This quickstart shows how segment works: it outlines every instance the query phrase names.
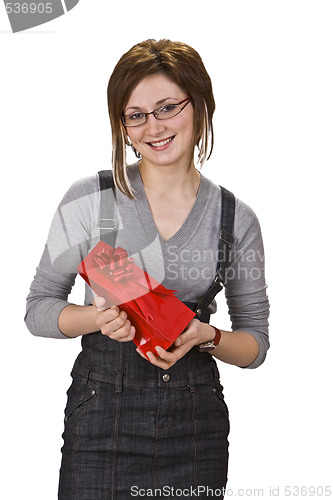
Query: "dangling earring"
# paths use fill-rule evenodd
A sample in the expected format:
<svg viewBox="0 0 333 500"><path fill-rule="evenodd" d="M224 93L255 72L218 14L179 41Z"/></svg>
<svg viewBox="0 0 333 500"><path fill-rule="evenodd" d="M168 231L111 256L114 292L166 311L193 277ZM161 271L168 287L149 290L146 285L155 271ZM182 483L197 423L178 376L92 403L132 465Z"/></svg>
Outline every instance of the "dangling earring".
<svg viewBox="0 0 333 500"><path fill-rule="evenodd" d="M138 159L141 159L142 157L141 153L140 153L136 150L132 144L130 139L128 135L127 136L126 144L130 146L135 155Z"/></svg>
<svg viewBox="0 0 333 500"><path fill-rule="evenodd" d="M131 148L135 155L138 159L141 159L142 157L141 153L136 150L132 144L130 144Z"/></svg>

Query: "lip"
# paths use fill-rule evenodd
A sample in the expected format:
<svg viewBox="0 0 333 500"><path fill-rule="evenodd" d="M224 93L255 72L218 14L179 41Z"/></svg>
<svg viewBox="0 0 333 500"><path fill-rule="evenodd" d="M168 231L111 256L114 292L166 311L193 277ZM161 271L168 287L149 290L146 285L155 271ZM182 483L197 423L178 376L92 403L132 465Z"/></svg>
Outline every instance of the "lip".
<svg viewBox="0 0 333 500"><path fill-rule="evenodd" d="M167 149L172 143L175 137L175 135L174 135L156 141L150 142L146 142L146 143L151 149L155 151L159 151ZM152 144L161 143L165 141L170 141L165 144L159 146L155 146Z"/></svg>

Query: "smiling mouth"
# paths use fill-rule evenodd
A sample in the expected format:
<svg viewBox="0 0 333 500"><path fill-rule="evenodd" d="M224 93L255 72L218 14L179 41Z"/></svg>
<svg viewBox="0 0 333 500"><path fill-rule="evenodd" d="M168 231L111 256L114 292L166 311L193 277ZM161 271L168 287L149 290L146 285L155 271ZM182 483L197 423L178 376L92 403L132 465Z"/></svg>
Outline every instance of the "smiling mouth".
<svg viewBox="0 0 333 500"><path fill-rule="evenodd" d="M169 143L173 140L175 136L173 136L158 142L148 142L147 144L153 147L161 147Z"/></svg>

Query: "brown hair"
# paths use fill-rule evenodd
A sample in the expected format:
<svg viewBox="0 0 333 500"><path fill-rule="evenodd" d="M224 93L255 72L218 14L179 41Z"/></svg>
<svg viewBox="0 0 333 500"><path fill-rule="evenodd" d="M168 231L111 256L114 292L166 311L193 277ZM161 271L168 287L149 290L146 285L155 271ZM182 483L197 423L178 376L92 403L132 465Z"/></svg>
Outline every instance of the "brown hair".
<svg viewBox="0 0 333 500"><path fill-rule="evenodd" d="M137 44L121 57L114 69L109 81L107 92L109 114L112 128L112 160L114 179L119 189L132 199L133 193L126 172L126 145L130 145L125 129L121 122L121 116L124 112L124 108L133 90L142 79L149 75L157 73L163 73L178 85L192 98L191 102L194 110L194 143L193 148L198 145L199 151L198 158L200 165L211 156L214 140L212 118L215 108L215 103L210 78L198 53L190 46L180 42L175 42L165 39L158 41L151 39ZM210 138L210 150L208 154L209 140Z"/></svg>

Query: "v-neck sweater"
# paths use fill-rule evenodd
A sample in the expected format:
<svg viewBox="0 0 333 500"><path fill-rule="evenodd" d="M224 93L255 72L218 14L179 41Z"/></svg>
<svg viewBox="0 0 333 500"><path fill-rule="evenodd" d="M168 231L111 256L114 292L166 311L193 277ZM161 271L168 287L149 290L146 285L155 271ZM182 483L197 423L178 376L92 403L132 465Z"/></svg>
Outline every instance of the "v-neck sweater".
<svg viewBox="0 0 333 500"><path fill-rule="evenodd" d="M175 295L184 302L198 302L203 296L214 278L219 255L218 246L221 212L221 194L218 186L201 174L199 187L194 204L179 230L168 241L163 241L156 227L137 164L127 167L128 176L136 198L130 199L116 188L114 201L112 190L109 194L115 207L115 216L118 225L116 245L125 249L138 265L165 287L176 291ZM58 319L62 309L71 303L68 299L77 274L76 269L79 264L99 240L99 227L100 191L98 174L78 181L72 185L59 205L51 224L48 239L27 299L26 323L31 333L38 336L57 338L68 338L59 330ZM246 331L258 341L259 354L249 368L255 368L263 362L269 347L268 334L269 305L267 296L264 269L264 252L259 222L252 209L236 198L234 237L234 245L225 285L225 293L233 331L238 330ZM85 305L91 304L94 296L86 284ZM210 313L216 312L216 300L210 306Z"/></svg>
<svg viewBox="0 0 333 500"><path fill-rule="evenodd" d="M161 245L165 249L172 247L178 251L187 245L200 224L207 206L210 195L211 185L207 178L200 177L200 183L195 201L191 209L183 223L179 229L171 238L166 241L159 237ZM134 169L130 171L131 183L136 192L136 198L134 202L138 217L149 239L154 239L158 233L144 188L139 169ZM170 206L170 211L173 209Z"/></svg>

